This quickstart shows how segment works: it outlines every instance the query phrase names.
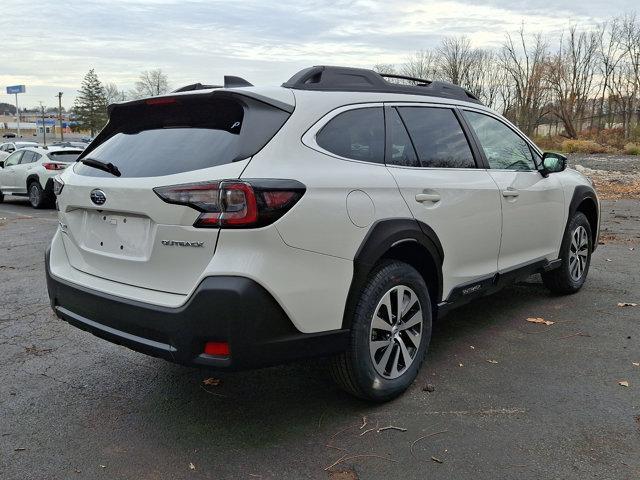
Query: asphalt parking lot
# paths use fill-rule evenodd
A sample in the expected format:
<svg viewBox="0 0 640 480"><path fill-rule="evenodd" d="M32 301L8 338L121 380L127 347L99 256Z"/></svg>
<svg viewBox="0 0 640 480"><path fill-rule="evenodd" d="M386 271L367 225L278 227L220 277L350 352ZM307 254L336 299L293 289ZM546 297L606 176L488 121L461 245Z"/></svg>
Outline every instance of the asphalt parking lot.
<svg viewBox="0 0 640 480"><path fill-rule="evenodd" d="M640 200L603 201L603 227L608 235L594 255L588 282L580 293L567 297L550 296L536 277L455 311L436 325L426 364L412 388L403 397L384 405L371 405L351 398L334 387L320 361L244 373L222 374L176 366L108 343L57 320L49 309L44 277L43 252L58 224L54 210L33 211L24 200L7 200L0 208L0 479L137 479L290 478L335 479L420 478L441 479L640 478L640 366L640 312L640 306L618 307L619 302L640 303ZM549 325L526 322L527 317L541 317L554 323Z"/></svg>

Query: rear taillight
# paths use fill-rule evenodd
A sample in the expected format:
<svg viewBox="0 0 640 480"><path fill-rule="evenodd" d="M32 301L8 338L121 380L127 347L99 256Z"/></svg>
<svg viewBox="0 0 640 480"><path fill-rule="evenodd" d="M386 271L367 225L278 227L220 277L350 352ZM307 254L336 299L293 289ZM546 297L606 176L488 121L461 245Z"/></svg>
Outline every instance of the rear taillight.
<svg viewBox="0 0 640 480"><path fill-rule="evenodd" d="M64 187L64 183L60 176L61 175L56 175L53 180L53 191L55 195L55 196L59 196L61 194Z"/></svg>
<svg viewBox="0 0 640 480"><path fill-rule="evenodd" d="M154 192L163 200L168 203L188 206L202 212L193 226L203 228L211 227L220 228L252 228L264 226L272 223L281 217L301 198L305 191L305 186L299 182L292 180L283 180L265 179L244 181L230 180L203 182L154 188Z"/></svg>
<svg viewBox="0 0 640 480"><path fill-rule="evenodd" d="M42 165L45 169L50 170L64 170L67 166L66 164L52 163L43 163Z"/></svg>

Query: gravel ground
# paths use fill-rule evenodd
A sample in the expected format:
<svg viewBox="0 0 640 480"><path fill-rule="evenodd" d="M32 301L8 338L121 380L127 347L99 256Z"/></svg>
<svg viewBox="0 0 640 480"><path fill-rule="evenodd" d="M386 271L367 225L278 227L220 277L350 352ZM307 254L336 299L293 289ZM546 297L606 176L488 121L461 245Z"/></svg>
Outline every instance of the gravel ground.
<svg viewBox="0 0 640 480"><path fill-rule="evenodd" d="M576 165L595 170L622 172L623 174L640 175L640 156L601 154L590 155L582 154L568 154L569 165L575 168Z"/></svg>
<svg viewBox="0 0 640 480"><path fill-rule="evenodd" d="M608 236L595 253L589 278L581 293L565 297L549 295L535 276L500 293L456 310L435 326L432 345L417 381L403 397L384 405L371 405L355 400L332 386L321 361L225 375L173 365L100 340L55 318L48 307L42 255L56 227L55 211L32 211L24 202L11 200L0 206L0 474L1 480L278 478L357 479L421 478L440 479L640 478L640 366L640 307L617 307L617 302L640 302L640 201L603 201L603 226ZM535 315L555 322L552 326L534 325L525 320ZM219 386L202 385L208 376L222 379ZM369 429L391 425L406 429L377 431Z"/></svg>

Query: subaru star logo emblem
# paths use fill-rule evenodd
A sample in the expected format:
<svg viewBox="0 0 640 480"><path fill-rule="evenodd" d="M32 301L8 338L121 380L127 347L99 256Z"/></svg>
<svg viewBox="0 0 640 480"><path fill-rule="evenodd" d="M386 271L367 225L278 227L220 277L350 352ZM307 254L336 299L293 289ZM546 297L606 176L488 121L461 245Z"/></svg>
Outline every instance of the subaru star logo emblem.
<svg viewBox="0 0 640 480"><path fill-rule="evenodd" d="M106 201L106 196L104 192L102 190L98 189L93 189L90 194L90 198L93 203L97 205L103 205Z"/></svg>

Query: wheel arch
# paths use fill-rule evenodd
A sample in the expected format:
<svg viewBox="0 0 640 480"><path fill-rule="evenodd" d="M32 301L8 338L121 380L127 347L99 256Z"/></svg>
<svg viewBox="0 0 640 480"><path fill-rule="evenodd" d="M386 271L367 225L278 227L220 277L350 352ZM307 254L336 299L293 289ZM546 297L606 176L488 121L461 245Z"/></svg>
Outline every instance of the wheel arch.
<svg viewBox="0 0 640 480"><path fill-rule="evenodd" d="M598 245L599 229L599 210L597 197L594 188L584 185L580 185L575 188L570 204L569 213L567 220L567 229L569 224L569 223L576 212L580 212L584 214L589 222L593 237L592 251L594 251Z"/></svg>
<svg viewBox="0 0 640 480"><path fill-rule="evenodd" d="M442 264L444 260L444 254L442 245L436 233L427 225L413 219L389 219L379 221L373 224L359 248L354 258L354 272L345 307L342 324L343 328L350 328L352 317L358 301L358 294L364 286L371 271L379 261L386 259L394 259L410 264L422 275L428 288L432 303L433 312L436 312L438 303L442 300Z"/></svg>
<svg viewBox="0 0 640 480"><path fill-rule="evenodd" d="M34 173L28 176L26 180L26 184L27 192L29 187L32 182L36 181L40 184L41 188L43 188L40 182L40 180L39 175L38 175Z"/></svg>

